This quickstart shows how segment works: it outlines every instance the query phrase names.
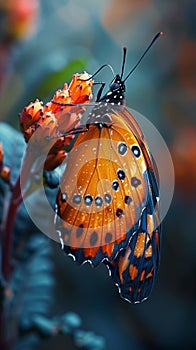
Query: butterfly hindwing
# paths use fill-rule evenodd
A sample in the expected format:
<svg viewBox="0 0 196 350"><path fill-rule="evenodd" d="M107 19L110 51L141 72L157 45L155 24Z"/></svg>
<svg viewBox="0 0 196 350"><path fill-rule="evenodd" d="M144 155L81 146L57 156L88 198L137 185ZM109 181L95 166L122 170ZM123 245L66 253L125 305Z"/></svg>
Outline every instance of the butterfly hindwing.
<svg viewBox="0 0 196 350"><path fill-rule="evenodd" d="M107 264L109 268L112 278L117 285L122 298L134 303L140 302L148 298L154 284L160 260L161 229L159 218L159 212L158 187L154 172L153 174L149 169L148 174L149 188L151 189L147 203L146 208L143 210L139 227L131 239L126 249L121 250L114 261L110 264Z"/></svg>

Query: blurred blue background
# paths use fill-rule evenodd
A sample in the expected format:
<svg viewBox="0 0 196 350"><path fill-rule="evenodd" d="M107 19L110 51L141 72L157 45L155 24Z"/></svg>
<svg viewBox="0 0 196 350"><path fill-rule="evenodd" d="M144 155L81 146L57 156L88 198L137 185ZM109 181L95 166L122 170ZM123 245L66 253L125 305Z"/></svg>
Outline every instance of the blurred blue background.
<svg viewBox="0 0 196 350"><path fill-rule="evenodd" d="M94 270L88 265L79 267L69 258L63 255L56 243L52 242L55 267L56 286L54 303L51 307L51 315L71 310L78 313L83 318L83 326L103 336L106 340L106 349L135 349L140 350L151 349L194 349L196 345L195 334L195 291L195 253L196 143L195 111L196 107L196 44L195 40L196 32L196 4L193 0L183 1L137 0L113 0L103 1L78 0L34 1L8 0L5 5L0 2L1 23L0 46L0 119L19 129L17 116L24 106L38 98L46 101L50 99L57 88L61 88L64 82L69 82L73 73L85 70L92 74L105 62L112 65L116 74L120 70L122 58L122 48L125 44L128 48L126 73L132 68L154 35L161 30L165 35L157 42L127 82L127 105L149 118L162 134L167 143L172 155L175 171L175 193L169 212L163 223L163 241L161 265L156 284L149 300L141 304L131 305L121 299L116 288L108 276L107 269L103 265ZM37 349L75 349L74 345L63 336L41 342ZM109 83L112 79L111 72L106 69L97 76L97 80Z"/></svg>

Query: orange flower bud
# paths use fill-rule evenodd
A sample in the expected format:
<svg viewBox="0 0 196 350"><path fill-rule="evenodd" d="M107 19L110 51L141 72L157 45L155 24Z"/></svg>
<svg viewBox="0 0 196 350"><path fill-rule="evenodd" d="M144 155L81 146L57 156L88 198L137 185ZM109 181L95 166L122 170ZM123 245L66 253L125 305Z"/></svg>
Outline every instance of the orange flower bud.
<svg viewBox="0 0 196 350"><path fill-rule="evenodd" d="M71 96L69 91L68 88L67 84L64 84L64 88L62 89L57 90L57 91L53 97L53 98L51 102L49 104L51 111L54 112L54 113L64 109L66 107L62 104L69 104L73 103L71 99ZM52 102L53 101L58 103L60 104L56 104ZM62 105L60 105L61 103Z"/></svg>
<svg viewBox="0 0 196 350"><path fill-rule="evenodd" d="M4 162L4 156L3 147L1 143L0 144L0 177L5 181L9 183L10 181L10 169L8 167L4 166L3 160Z"/></svg>
<svg viewBox="0 0 196 350"><path fill-rule="evenodd" d="M44 169L47 170L52 170L63 162L66 156L65 146L69 145L70 141L74 138L74 134L65 134L79 126L82 114L85 110L83 106L79 106L78 104L88 103L92 97L92 90L93 80L88 78L92 77L87 73L85 72L81 74L78 73L73 76L70 85L64 84L63 89L59 89L55 94L50 102L43 106L43 103L37 100L24 108L20 116L20 128L24 135L26 142L28 142L34 133L34 137L31 141L31 146L35 147L36 154L43 154L49 150L49 152L45 162ZM51 150L50 145L52 145Z"/></svg>
<svg viewBox="0 0 196 350"><path fill-rule="evenodd" d="M35 140L40 144L46 143L45 142L45 140L48 139L53 136L57 136L58 125L57 120L55 116L52 112L47 112L49 113L45 113L42 118L40 118L38 123L36 123L36 128L40 127L39 128L39 135L40 139Z"/></svg>
<svg viewBox="0 0 196 350"><path fill-rule="evenodd" d="M4 166L2 170L0 172L0 177L5 181L9 183L10 181L10 169L8 167Z"/></svg>
<svg viewBox="0 0 196 350"><path fill-rule="evenodd" d="M34 125L43 115L44 111L43 106L43 102L38 100L34 101L36 102L32 102L26 107L25 107L19 117L20 121L20 128L23 134L29 127L30 127Z"/></svg>
<svg viewBox="0 0 196 350"><path fill-rule="evenodd" d="M91 75L90 75L86 72L80 74L79 73L75 73L77 74L73 75L72 80L69 86L69 90L71 95L72 103L78 104L89 103L93 96L92 95L92 86L94 82L91 78L90 80Z"/></svg>

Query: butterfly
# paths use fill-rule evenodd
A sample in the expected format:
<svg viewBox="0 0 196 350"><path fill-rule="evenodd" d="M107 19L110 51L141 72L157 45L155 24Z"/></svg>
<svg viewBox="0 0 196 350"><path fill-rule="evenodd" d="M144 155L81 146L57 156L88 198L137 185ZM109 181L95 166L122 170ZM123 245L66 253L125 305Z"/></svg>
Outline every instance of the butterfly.
<svg viewBox="0 0 196 350"><path fill-rule="evenodd" d="M141 129L131 113L125 108L125 82L155 41L163 33L158 33L151 42L135 66L123 80L126 52L125 47L121 75L117 74L111 83L108 92L102 96L103 84L97 94L96 105L89 114L85 126L77 130L78 136L68 157L66 168L57 197L55 211L55 220L56 230L63 249L66 254L70 255L80 264L89 261L95 268L102 262L108 266L112 278L119 288L121 296L130 302L139 302L147 298L153 286L159 264L160 256L161 227L159 217L159 196L158 175L156 166ZM92 77L97 73L100 69Z"/></svg>

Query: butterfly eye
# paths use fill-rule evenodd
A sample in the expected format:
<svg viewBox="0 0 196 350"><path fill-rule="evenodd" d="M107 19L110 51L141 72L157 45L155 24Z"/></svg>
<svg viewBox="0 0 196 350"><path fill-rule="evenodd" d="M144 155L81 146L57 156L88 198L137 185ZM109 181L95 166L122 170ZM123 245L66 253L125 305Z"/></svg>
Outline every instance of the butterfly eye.
<svg viewBox="0 0 196 350"><path fill-rule="evenodd" d="M141 152L138 146L137 145L133 145L131 148L131 149L133 153L136 158L139 158L141 154Z"/></svg>
<svg viewBox="0 0 196 350"><path fill-rule="evenodd" d="M116 83L113 83L110 87L111 90L114 91L118 90L120 88L120 84Z"/></svg>

